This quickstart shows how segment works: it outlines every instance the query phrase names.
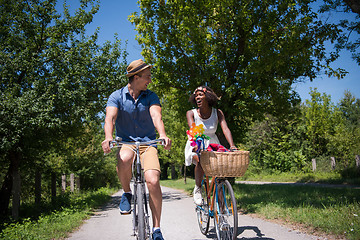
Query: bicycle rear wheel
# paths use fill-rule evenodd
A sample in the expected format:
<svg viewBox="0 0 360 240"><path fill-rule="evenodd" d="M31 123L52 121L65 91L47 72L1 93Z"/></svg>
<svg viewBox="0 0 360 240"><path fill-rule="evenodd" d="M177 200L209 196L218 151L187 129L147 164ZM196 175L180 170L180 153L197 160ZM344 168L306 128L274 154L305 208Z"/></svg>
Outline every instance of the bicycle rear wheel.
<svg viewBox="0 0 360 240"><path fill-rule="evenodd" d="M238 220L236 200L234 194L232 187L228 180L220 179L217 184L215 204L214 213L215 213L214 220L215 229L216 229L217 238L223 240L233 240L237 239L237 234Z"/></svg>
<svg viewBox="0 0 360 240"><path fill-rule="evenodd" d="M209 200L207 196L207 187L205 179L202 182L201 187L202 203L200 206L196 206L197 218L200 230L202 234L206 235L208 231L209 227L209 222L210 218L209 211Z"/></svg>

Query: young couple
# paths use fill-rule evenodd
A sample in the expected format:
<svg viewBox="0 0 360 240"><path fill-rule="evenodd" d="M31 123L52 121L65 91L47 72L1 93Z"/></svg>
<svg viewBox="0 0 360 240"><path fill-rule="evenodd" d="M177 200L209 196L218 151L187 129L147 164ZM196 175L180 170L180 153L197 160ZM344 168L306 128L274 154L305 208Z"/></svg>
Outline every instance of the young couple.
<svg viewBox="0 0 360 240"><path fill-rule="evenodd" d="M126 76L129 80L126 86L112 93L108 100L104 127L105 139L102 143L103 153L110 153L109 143L113 140L114 127L116 131L116 136L120 137L125 141L148 141L156 138L156 134L155 129L159 134L159 138L164 139L165 143L164 148L168 150L171 148L171 141L166 134L162 118L160 101L157 95L146 88L151 82L151 67L140 59L131 62L127 68L127 72ZM213 108L218 100L218 98L215 93L209 87L203 86L197 88L191 96L189 100L195 104L197 108L187 112L187 120L190 128L193 122L197 125L204 124L204 134L211 138L205 142L206 146L210 143L220 143L215 134L218 123L219 123L228 142L232 148L235 148L230 130L227 126L224 115L220 109ZM159 181L160 179L160 166L156 147L153 147L140 149L146 183L149 191L149 204L152 212L153 228L153 240L162 240L163 238L160 228L160 222L162 206L162 194ZM121 198L119 209L122 214L131 212L131 200L132 196L130 186L130 182L132 175L131 168L134 157L134 152L127 147L122 147L117 156L118 161L116 170L124 192ZM196 185L194 189L194 200L196 204L201 204L201 196L199 193L199 188L204 173L200 165L195 149L190 146L190 141L188 141L185 148L185 165L196 164L195 171Z"/></svg>

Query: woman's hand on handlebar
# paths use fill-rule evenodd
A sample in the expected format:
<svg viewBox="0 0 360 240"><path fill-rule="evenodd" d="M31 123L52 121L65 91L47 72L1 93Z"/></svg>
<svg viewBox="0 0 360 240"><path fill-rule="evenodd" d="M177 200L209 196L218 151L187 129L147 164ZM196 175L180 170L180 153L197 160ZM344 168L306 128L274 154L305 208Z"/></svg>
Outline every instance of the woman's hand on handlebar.
<svg viewBox="0 0 360 240"><path fill-rule="evenodd" d="M102 142L101 146L102 144L102 148L105 154L109 153L111 152L110 143L111 141L112 143L113 139L106 139Z"/></svg>
<svg viewBox="0 0 360 240"><path fill-rule="evenodd" d="M238 148L235 146L231 146L230 149L230 151L238 151Z"/></svg>

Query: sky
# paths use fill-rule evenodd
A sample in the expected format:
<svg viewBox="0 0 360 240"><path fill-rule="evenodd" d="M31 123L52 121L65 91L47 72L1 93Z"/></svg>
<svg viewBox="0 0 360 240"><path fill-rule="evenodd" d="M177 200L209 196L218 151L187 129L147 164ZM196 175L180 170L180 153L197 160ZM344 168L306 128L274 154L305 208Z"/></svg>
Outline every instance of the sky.
<svg viewBox="0 0 360 240"><path fill-rule="evenodd" d="M137 0L101 0L100 4L100 8L98 12L94 17L93 22L87 26L88 35L91 35L95 31L97 27L100 27L99 36L99 42L100 44L108 40L113 42L115 33L118 33L118 38L125 42L127 39L128 43L126 49L129 54L127 58L128 62L139 59L144 59L141 55L141 48L138 44L135 38L137 33L134 26L128 20L128 16L134 12L139 12L140 10L137 4ZM294 90L298 92L303 102L307 99L310 99L310 88L317 88L317 92L329 94L333 103L338 104L343 97L346 90L350 91L356 98L360 98L360 79L359 81L360 66L351 58L351 54L347 51L343 51L340 58L330 66L335 69L342 68L349 72L346 77L340 80L336 78L330 78L325 75L321 75L316 78L312 82L308 81L304 83L299 83L294 85ZM79 7L78 0L67 0L67 4L70 5L70 10L72 11Z"/></svg>

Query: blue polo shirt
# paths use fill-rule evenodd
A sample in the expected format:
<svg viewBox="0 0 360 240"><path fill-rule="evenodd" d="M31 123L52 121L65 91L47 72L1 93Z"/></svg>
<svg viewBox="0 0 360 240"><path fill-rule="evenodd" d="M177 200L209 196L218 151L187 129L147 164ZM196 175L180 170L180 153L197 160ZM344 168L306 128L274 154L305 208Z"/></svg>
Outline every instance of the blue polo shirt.
<svg viewBox="0 0 360 240"><path fill-rule="evenodd" d="M136 101L134 99L130 94L127 86L126 86L112 93L108 99L107 106L118 107L118 113L117 118L115 124L116 132L116 136L120 137L125 141L147 141L152 140L156 138L156 134L155 129L149 110L150 106L155 104L160 106L160 101L157 95L153 92L149 90L143 91L141 93Z"/></svg>

